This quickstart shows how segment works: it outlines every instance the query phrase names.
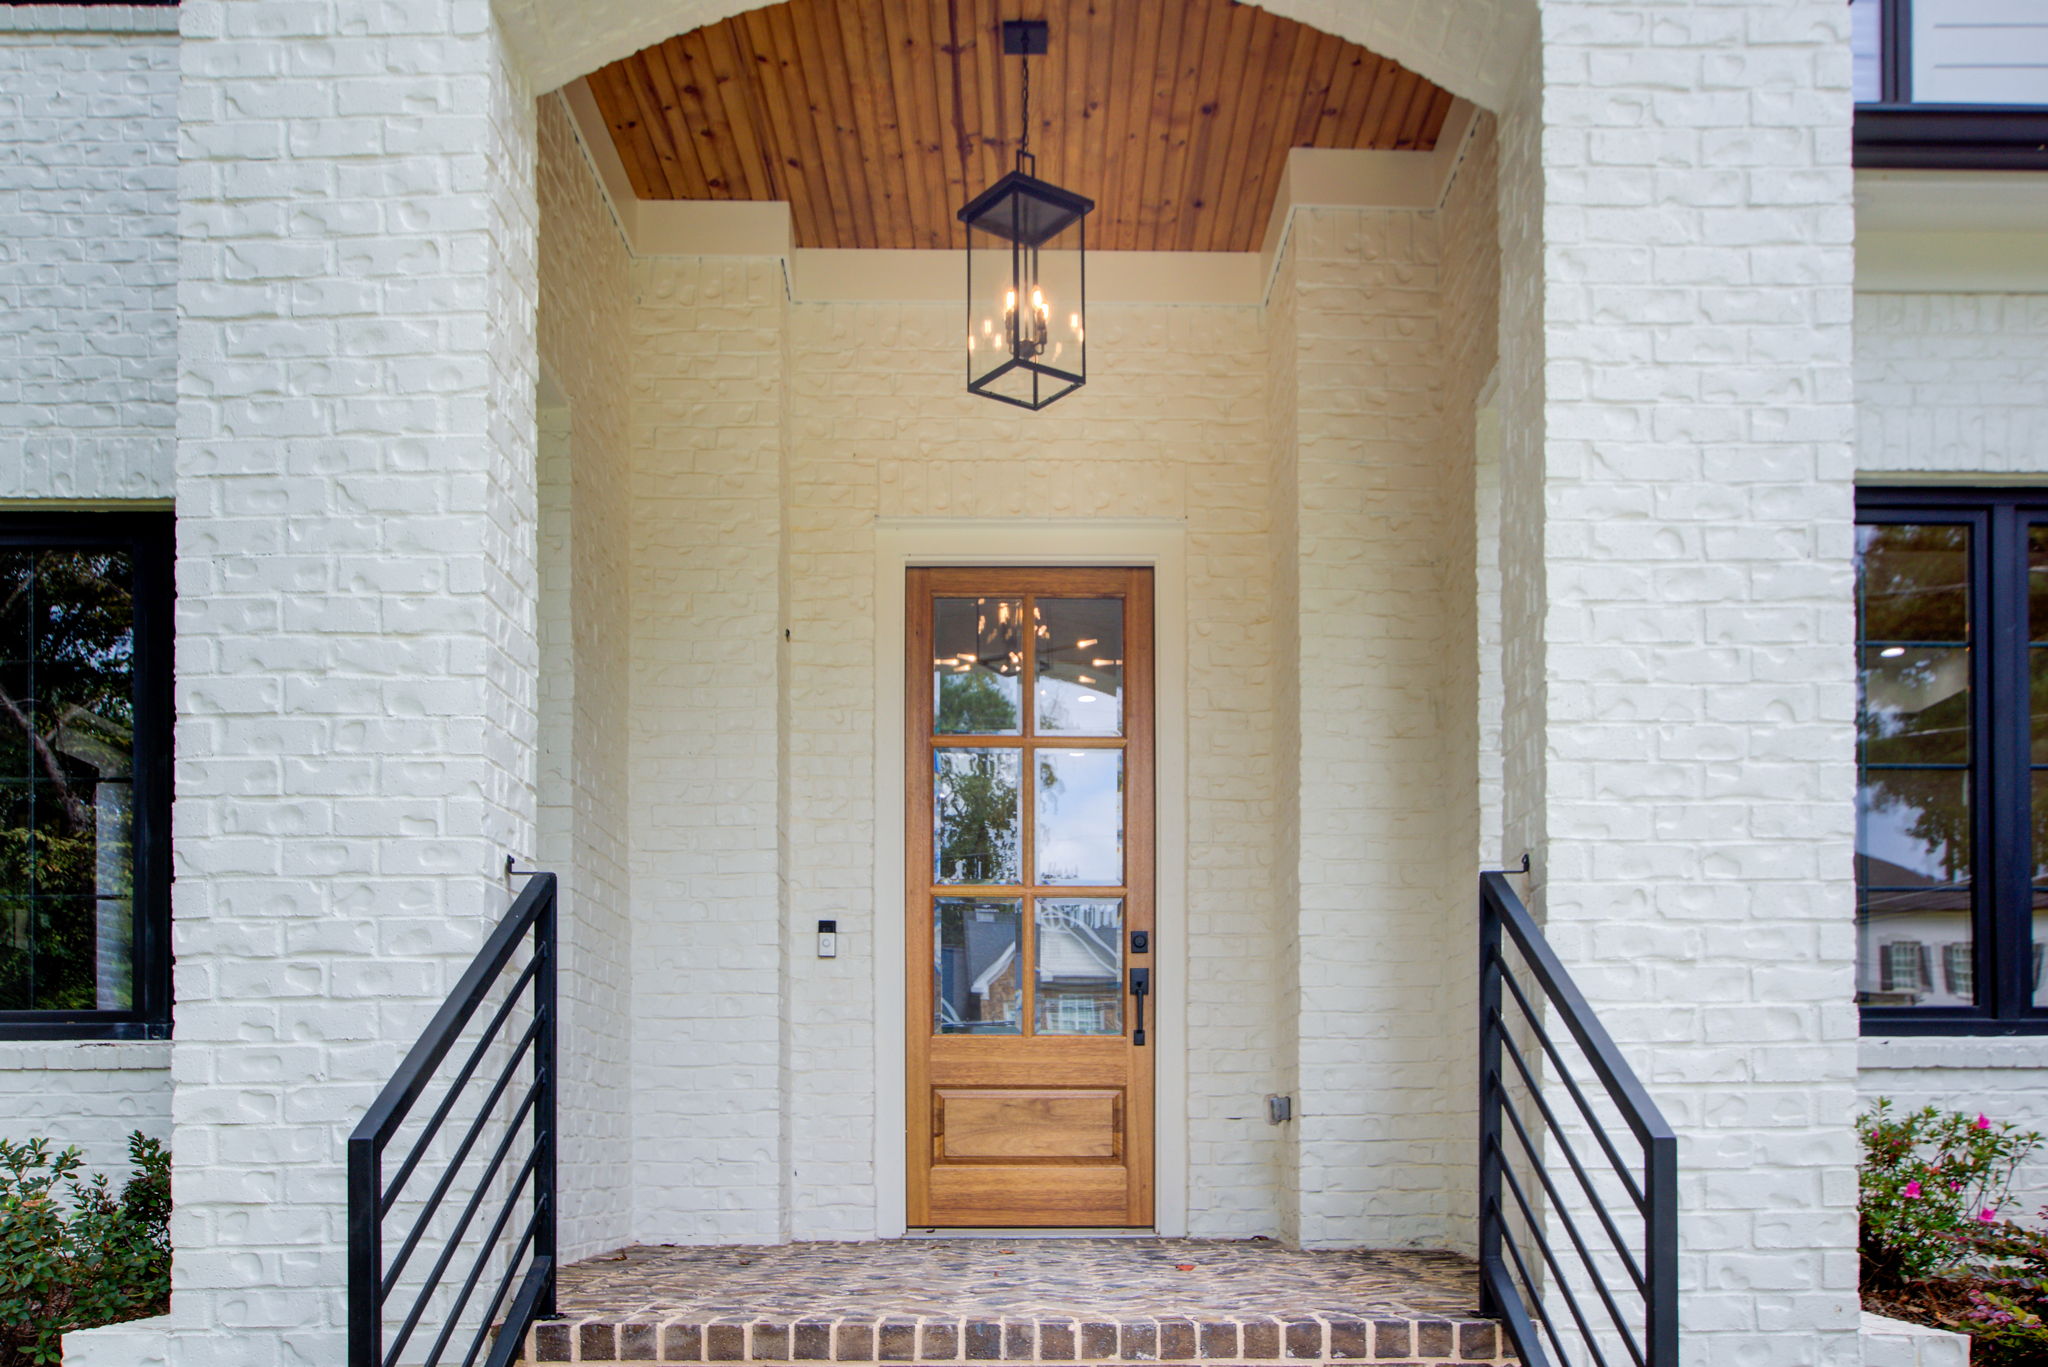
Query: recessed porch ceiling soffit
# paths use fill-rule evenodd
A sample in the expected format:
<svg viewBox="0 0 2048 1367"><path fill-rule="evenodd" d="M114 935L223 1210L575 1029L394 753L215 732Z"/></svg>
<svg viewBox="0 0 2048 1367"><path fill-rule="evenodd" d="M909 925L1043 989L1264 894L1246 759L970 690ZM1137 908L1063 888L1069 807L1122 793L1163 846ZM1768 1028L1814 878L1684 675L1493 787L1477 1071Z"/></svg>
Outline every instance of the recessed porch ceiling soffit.
<svg viewBox="0 0 2048 1367"><path fill-rule="evenodd" d="M1001 20L1045 17L1063 37L1034 69L1033 145L1043 177L1097 199L1089 246L1112 251L1257 251L1293 147L1431 151L1442 133L1454 97L1393 61L1303 24L1233 0L1033 0L1001 7L993 0L788 0L677 36L594 72L587 80L636 195L643 200L788 201L795 247L929 249L960 247L957 205L1006 170L1014 153L1017 72L1001 60Z"/></svg>

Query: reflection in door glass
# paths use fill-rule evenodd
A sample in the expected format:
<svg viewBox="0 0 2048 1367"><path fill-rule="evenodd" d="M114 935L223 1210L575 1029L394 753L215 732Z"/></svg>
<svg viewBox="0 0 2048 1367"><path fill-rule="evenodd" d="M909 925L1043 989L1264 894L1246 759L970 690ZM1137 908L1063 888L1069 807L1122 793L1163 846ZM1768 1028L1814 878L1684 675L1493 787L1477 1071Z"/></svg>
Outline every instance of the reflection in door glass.
<svg viewBox="0 0 2048 1367"><path fill-rule="evenodd" d="M1037 729L1041 735L1114 736L1122 733L1122 700L1124 673L1123 599L1039 599L1035 603L1037 645L1035 654Z"/></svg>
<svg viewBox="0 0 2048 1367"><path fill-rule="evenodd" d="M958 885L1012 885L1020 882L1019 817L1022 753L1014 749L948 748L934 752L934 882Z"/></svg>
<svg viewBox="0 0 2048 1367"><path fill-rule="evenodd" d="M1120 749L1058 750L1048 748L1037 750L1035 852L1039 883L1074 886L1115 886L1123 882L1123 754Z"/></svg>
<svg viewBox="0 0 2048 1367"><path fill-rule="evenodd" d="M983 598L937 598L933 615L934 727L936 734L1014 735L1019 733L1023 650L1023 600Z"/></svg>
<svg viewBox="0 0 2048 1367"><path fill-rule="evenodd" d="M1122 901L1115 899L1040 900L1035 915L1035 1033L1042 1035L1118 1035L1122 1033Z"/></svg>
<svg viewBox="0 0 2048 1367"><path fill-rule="evenodd" d="M1022 989L1021 900L1015 899L938 898L935 903L935 1032L942 1034L1020 1034Z"/></svg>

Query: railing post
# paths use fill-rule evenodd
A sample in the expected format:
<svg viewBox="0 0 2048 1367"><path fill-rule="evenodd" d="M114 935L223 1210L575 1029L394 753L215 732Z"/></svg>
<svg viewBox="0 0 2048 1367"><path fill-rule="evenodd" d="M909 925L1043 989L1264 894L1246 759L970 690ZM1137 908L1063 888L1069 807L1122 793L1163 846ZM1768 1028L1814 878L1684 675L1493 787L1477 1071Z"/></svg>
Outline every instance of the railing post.
<svg viewBox="0 0 2048 1367"><path fill-rule="evenodd" d="M552 1318L556 1315L557 1224L559 1205L557 1198L557 1055L558 883L554 873L539 874L547 883L535 923L535 950L538 966L534 982L536 1020L539 1026L535 1062L538 1091L533 1119L538 1156L534 1194L537 1219L534 1254L537 1263L544 1259L547 1272L536 1312L539 1317Z"/></svg>
<svg viewBox="0 0 2048 1367"><path fill-rule="evenodd" d="M1677 1181L1677 1137L1668 1134L1645 1142L1645 1193L1648 1203L1645 1219L1646 1341L1649 1362L1658 1366L1679 1362L1678 1271L1679 1239Z"/></svg>
<svg viewBox="0 0 2048 1367"><path fill-rule="evenodd" d="M1494 1277L1501 1263L1502 1216L1500 1198L1502 1152L1500 1070L1502 986L1501 923L1490 902L1482 879L1479 901L1479 1095L1478 1099L1479 1215L1478 1250L1480 1269L1480 1314L1491 1317L1501 1314L1493 1293Z"/></svg>
<svg viewBox="0 0 2048 1367"><path fill-rule="evenodd" d="M382 1193L380 1144L373 1136L352 1135L346 1143L348 1220L347 1367L382 1367L382 1222L380 1216Z"/></svg>

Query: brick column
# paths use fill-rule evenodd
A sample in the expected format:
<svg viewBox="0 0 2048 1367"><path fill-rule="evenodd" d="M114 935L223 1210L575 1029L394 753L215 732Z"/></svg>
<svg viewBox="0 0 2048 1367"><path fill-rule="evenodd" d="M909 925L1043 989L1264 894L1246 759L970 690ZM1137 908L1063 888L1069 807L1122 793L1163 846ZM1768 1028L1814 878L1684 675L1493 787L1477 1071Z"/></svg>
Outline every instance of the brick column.
<svg viewBox="0 0 2048 1367"><path fill-rule="evenodd" d="M1545 2L1538 90L1528 86L1506 129L1503 189L1507 797L1510 851L1535 850L1537 905L1560 952L1680 1132L1685 1361L1693 1367L1857 1362L1852 1117L1856 1058L1851 982L1852 761L1849 63L1846 7L1828 0L1666 5Z"/></svg>
<svg viewBox="0 0 2048 1367"><path fill-rule="evenodd" d="M247 0L189 0L182 8L178 645L174 1298L169 1361L250 1364L339 1362L343 1356L344 1138L508 901L503 858L532 858L535 645L533 105L483 3L423 0L397 7L353 0L284 7ZM141 1338L131 1330L120 1360L137 1361Z"/></svg>

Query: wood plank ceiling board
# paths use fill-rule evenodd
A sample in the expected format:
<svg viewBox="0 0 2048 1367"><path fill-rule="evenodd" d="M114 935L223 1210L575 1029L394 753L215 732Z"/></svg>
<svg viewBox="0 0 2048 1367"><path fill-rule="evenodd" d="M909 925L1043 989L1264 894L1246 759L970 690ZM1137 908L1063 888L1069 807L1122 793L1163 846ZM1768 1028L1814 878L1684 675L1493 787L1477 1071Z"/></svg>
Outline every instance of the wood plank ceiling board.
<svg viewBox="0 0 2048 1367"><path fill-rule="evenodd" d="M588 82L636 195L645 200L787 200L799 248L958 248L963 242L955 210L1012 166L1020 127L1020 60L1001 54L1000 23L1007 18L1045 18L1051 26L1051 53L1033 60L1031 147L1040 177L1097 200L1088 243L1102 250L1255 251L1292 147L1433 150L1452 106L1450 93L1360 46L1236 0L785 0L667 40L593 73Z"/></svg>

